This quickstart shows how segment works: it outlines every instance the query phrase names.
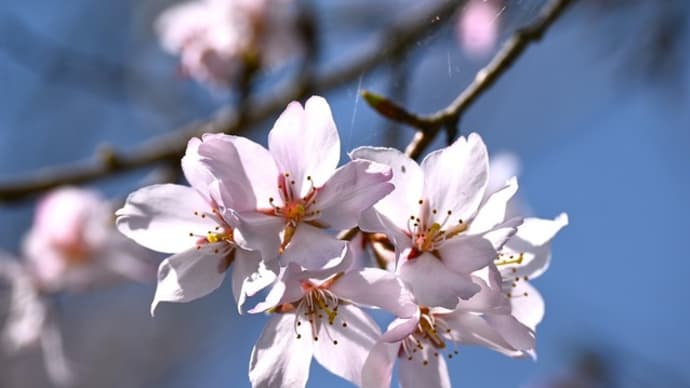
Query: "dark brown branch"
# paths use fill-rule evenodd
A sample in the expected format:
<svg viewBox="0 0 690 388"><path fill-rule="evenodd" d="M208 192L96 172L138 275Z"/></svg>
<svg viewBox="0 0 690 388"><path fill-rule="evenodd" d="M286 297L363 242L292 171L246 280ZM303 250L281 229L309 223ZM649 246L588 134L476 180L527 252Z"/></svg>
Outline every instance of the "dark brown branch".
<svg viewBox="0 0 690 388"><path fill-rule="evenodd" d="M465 0L444 1L423 15L404 20L382 33L376 45L369 51L347 64L323 75L311 77L300 77L300 81L280 92L276 92L262 102L250 101L249 106L254 107L240 120L234 112L220 112L216 117L204 122L190 124L170 134L153 139L138 146L126 153L109 150L87 162L81 162L44 169L23 179L0 184L0 202L17 201L59 186L69 184L81 184L161 163L177 163L183 154L189 138L210 132L236 133L240 128L249 127L271 117L279 112L291 101L301 98L307 89L312 88L316 91L323 92L336 88L353 80L388 61L390 54L410 49L416 42L442 25ZM309 85L302 81L311 78Z"/></svg>
<svg viewBox="0 0 690 388"><path fill-rule="evenodd" d="M413 139L405 150L406 154L413 158L417 158L431 142L443 127L451 131L456 130L461 116L496 80L510 68L530 44L540 40L546 31L553 23L574 0L553 0L545 5L537 19L531 24L516 31L489 63L477 73L473 82L465 89L445 108L432 114L424 116L412 113L386 98L367 91L363 92L364 99L380 114L390 119L418 129Z"/></svg>

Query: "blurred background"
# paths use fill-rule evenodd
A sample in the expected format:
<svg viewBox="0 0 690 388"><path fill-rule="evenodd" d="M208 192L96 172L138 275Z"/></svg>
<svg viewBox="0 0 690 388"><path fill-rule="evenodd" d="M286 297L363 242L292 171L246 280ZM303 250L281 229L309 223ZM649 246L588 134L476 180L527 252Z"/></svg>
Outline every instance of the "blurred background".
<svg viewBox="0 0 690 388"><path fill-rule="evenodd" d="M690 334L690 310L685 283L690 277L690 261L687 256L690 179L690 113L688 95L690 88L690 5L687 1L579 0L462 117L460 133L480 132L492 153L510 152L520 159L521 196L536 216L551 218L565 210L571 223L554 241L551 270L534 282L546 300L546 316L538 330L538 361L510 359L486 349L466 348L448 364L454 386L473 387L690 387ZM144 141L167 135L194 121L203 120L236 103L238 90L205 85L179 73L178 58L163 51L153 28L157 16L175 2L164 0L103 0L37 1L4 0L0 6L0 189L43 168L77 162L92 163L106 148L126 152ZM237 316L228 281L216 293L189 304L163 304L154 319L147 312L156 285L127 283L87 292L56 295L65 350L79 375L78 387L208 387L249 386L246 372L251 349L265 322L265 316ZM457 12L427 23L442 23L371 72L363 72L333 89L312 91L327 96L341 135L343 153L359 145L406 146L415 131L380 118L358 95L361 88L390 96L415 112L430 113L450 103L516 29L534 20L545 0L483 1L491 16L462 21L473 2L461 2ZM439 2L406 0L313 0L306 3L316 23L317 71L323 73L348 63L376 45L380 32L399 22L426 15ZM39 351L0 355L0 387L50 387ZM36 195L0 203L0 250L19 256L22 237L31 226ZM115 201L122 201L129 192L172 173L164 166L151 166L86 183ZM290 84L300 72L300 60L291 60L284 66L259 71L254 78L253 95L257 102ZM313 362L309 387L349 387ZM242 129L242 134L263 143L276 114ZM477 38L467 41L462 28L474 28ZM441 135L427 151L443 146L446 138Z"/></svg>

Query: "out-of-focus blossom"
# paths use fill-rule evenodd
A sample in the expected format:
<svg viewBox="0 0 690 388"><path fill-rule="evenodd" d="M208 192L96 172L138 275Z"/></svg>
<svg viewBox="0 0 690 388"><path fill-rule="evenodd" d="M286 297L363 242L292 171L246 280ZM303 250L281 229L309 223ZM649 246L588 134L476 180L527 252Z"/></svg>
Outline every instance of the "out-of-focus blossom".
<svg viewBox="0 0 690 388"><path fill-rule="evenodd" d="M75 378L73 370L64 353L59 327L47 295L42 293L37 289L33 275L25 270L18 260L8 257L0 257L0 283L7 283L10 296L7 317L0 333L0 351L5 352L11 355L26 352L32 349L41 350L47 373L52 382L60 386L66 386L71 384Z"/></svg>
<svg viewBox="0 0 690 388"><path fill-rule="evenodd" d="M174 254L160 263L158 274L158 284L151 308L152 315L160 301L188 302L208 294L220 286L227 270L233 264L232 288L240 313L245 299L269 285L275 278L275 268L267 268L261 260L259 253L241 248L235 241L242 238L235 228L238 223L235 217L223 201L218 180L202 165L199 150L202 140L193 137L189 142L182 164L183 171L191 187L173 184L164 184L147 186L129 195L124 206L116 212L118 229L124 234L143 246L156 251Z"/></svg>
<svg viewBox="0 0 690 388"><path fill-rule="evenodd" d="M293 101L280 116L269 134L268 149L246 138L221 134L204 136L199 151L203 162L220 182L220 194L228 208L233 209L239 221L238 228L247 244L247 248L260 250L265 261L270 261L279 256L283 266L293 262L310 269L316 269L337 264L327 260L337 260L346 242L339 240L328 231L355 227L361 213L394 189L388 181L391 176L390 168L385 165L363 160L352 161L336 169L340 158L340 140L328 103L321 97L313 96L304 105Z"/></svg>
<svg viewBox="0 0 690 388"><path fill-rule="evenodd" d="M272 316L252 352L249 374L253 387L304 387L307 381L312 356L329 371L359 386L361 382L361 372L365 359L380 336L379 328L374 321L357 306L383 308L408 319L415 314L416 306L412 296L394 274L383 270L370 268L357 271L339 272L352 264L345 257L338 266L330 269L317 271L306 271L294 264L289 264L265 301L259 304L253 311L270 311ZM342 254L350 256L345 246Z"/></svg>
<svg viewBox="0 0 690 388"><path fill-rule="evenodd" d="M243 66L272 66L280 64L302 49L296 30L296 13L291 0L196 0L175 6L165 11L156 21L156 28L164 48L171 53L179 55L182 72L201 82L218 86L227 86L233 82Z"/></svg>
<svg viewBox="0 0 690 388"><path fill-rule="evenodd" d="M127 279L140 281L153 280L153 268L148 261L150 255L144 250L125 238L115 229L112 204L93 191L67 187L52 191L39 201L35 214L34 223L23 242L24 263L13 259L0 259L0 279L9 283L10 299L8 314L2 333L3 349L11 354L33 348L41 348L48 375L53 382L59 385L70 385L76 377L63 351L62 338L52 299L56 293L81 291L95 287L109 285L119 280Z"/></svg>
<svg viewBox="0 0 690 388"><path fill-rule="evenodd" d="M58 291L76 291L125 278L145 282L153 277L153 270L146 260L150 257L145 251L119 234L114 226L113 205L94 191L68 187L55 190L41 199L37 207L32 228L27 234L23 242L23 252L30 272L40 289L51 292Z"/></svg>
<svg viewBox="0 0 690 388"><path fill-rule="evenodd" d="M470 55L476 57L482 57L494 49L499 34L500 20L500 0L470 0L459 17L456 27L457 35L462 48Z"/></svg>
<svg viewBox="0 0 690 388"><path fill-rule="evenodd" d="M389 165L393 171L392 182L396 189L364 214L359 226L365 231L386 233L395 246L398 256L397 271L412 290L419 303L426 306L441 306L453 309L457 304L457 297L468 299L480 290L480 286L472 282L471 273L492 263L497 255L497 251L515 231L521 220L512 220L503 224L507 202L517 190L517 183L513 182L490 197L482 204L488 180L488 157L486 148L481 138L474 133L467 138L461 137L450 146L429 154L423 161L421 166L398 150L386 148L360 147L352 152L351 157L355 160L369 160Z"/></svg>

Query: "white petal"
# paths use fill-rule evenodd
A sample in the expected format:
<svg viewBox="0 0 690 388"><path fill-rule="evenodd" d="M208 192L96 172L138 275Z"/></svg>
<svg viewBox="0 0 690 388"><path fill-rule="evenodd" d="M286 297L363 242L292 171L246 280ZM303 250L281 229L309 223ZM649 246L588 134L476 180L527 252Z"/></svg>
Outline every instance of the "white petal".
<svg viewBox="0 0 690 388"><path fill-rule="evenodd" d="M195 246L198 237L191 237L190 233L197 235L204 235L216 225L209 216L201 219L200 215L211 211L210 207L199 193L190 187L172 184L163 184L144 187L130 194L124 206L116 212L118 229L125 235L138 243L150 249L166 253L178 253Z"/></svg>
<svg viewBox="0 0 690 388"><path fill-rule="evenodd" d="M298 265L293 263L281 269L280 275L267 295L264 301L259 303L249 311L253 313L263 312L282 304L296 302L305 295L301 287L302 281L312 278L319 271L305 271Z"/></svg>
<svg viewBox="0 0 690 388"><path fill-rule="evenodd" d="M418 303L424 306L454 308L457 304L458 298L467 299L480 291L480 286L474 283L469 275L461 274L450 271L435 257L429 253L425 253L411 260L402 261L398 270L400 276L405 282L415 296ZM407 257L407 250L401 254Z"/></svg>
<svg viewBox="0 0 690 388"><path fill-rule="evenodd" d="M237 244L248 250L258 250L261 254L263 260L270 262L278 256L281 243L280 232L285 228L285 220L279 217L271 216L256 212L243 212L236 215L237 223L236 228L237 235L235 239Z"/></svg>
<svg viewBox="0 0 690 388"><path fill-rule="evenodd" d="M418 216L418 202L422 195L424 180L421 168L416 162L397 149L372 147L359 147L351 152L350 156L353 160L362 159L380 163L390 166L393 174L390 182L395 186L394 190L375 205L375 209L390 220L397 228L406 230L408 220L411 215Z"/></svg>
<svg viewBox="0 0 690 388"><path fill-rule="evenodd" d="M507 181L504 187L491 195L488 198L479 210L476 216L470 223L468 233L481 233L489 230L500 223L504 222L506 217L506 213L509 201L514 196L518 189L517 179L514 177Z"/></svg>
<svg viewBox="0 0 690 388"><path fill-rule="evenodd" d="M474 314L457 311L444 316L443 320L451 331L449 335L456 342L463 344L484 346L512 357L522 356L523 353L514 348L509 342L505 340L501 334L481 316Z"/></svg>
<svg viewBox="0 0 690 388"><path fill-rule="evenodd" d="M560 230L568 224L568 216L564 213L553 220L533 218L526 218L522 224L518 228L516 234L504 245L503 252L506 253L523 254L523 260L521 264L514 266L517 271L514 275L521 276L528 276L531 278L536 278L546 271L549 267L551 255L550 248L550 242ZM512 267L504 269L512 271Z"/></svg>
<svg viewBox="0 0 690 388"><path fill-rule="evenodd" d="M291 178L295 180L301 196L307 194L310 184L305 177L311 176L315 185L318 187L324 184L332 174L336 167L340 158L340 143L337 131L328 103L321 97L314 96L307 101L304 108L297 102L290 103L278 119L269 134L269 150L277 162L281 173L291 173Z"/></svg>
<svg viewBox="0 0 690 388"><path fill-rule="evenodd" d="M247 296L252 296L275 281L276 277L276 273L265 266L261 260L259 252L253 251L248 251L238 247L235 250L235 257L232 266L232 288L239 314L242 314L242 308Z"/></svg>
<svg viewBox="0 0 690 388"><path fill-rule="evenodd" d="M391 175L389 166L362 160L357 160L349 163L337 169L333 175L319 191L316 198L317 202L314 207L320 211L319 221L335 229L345 229L355 226L362 212L370 207L393 190L393 185L387 182Z"/></svg>
<svg viewBox="0 0 690 388"><path fill-rule="evenodd" d="M419 310L416 314L408 318L397 318L390 323L385 333L382 335L381 340L388 343L394 343L400 341L415 331L419 322L420 317Z"/></svg>
<svg viewBox="0 0 690 388"><path fill-rule="evenodd" d="M443 214L449 210L453 211L453 219L470 220L475 214L483 198L488 179L488 157L486 148L479 135L472 133L467 139L461 137L448 147L431 153L422 161L422 168L424 172L424 197L429 199L431 207Z"/></svg>
<svg viewBox="0 0 690 388"><path fill-rule="evenodd" d="M521 351L533 350L536 346L536 342L534 334L529 328L522 324L513 316L506 314L485 314L485 320L515 349Z"/></svg>
<svg viewBox="0 0 690 388"><path fill-rule="evenodd" d="M201 157L198 152L199 145L203 142L198 138L194 137L189 140L185 154L181 161L182 169L186 179L192 187L196 189L205 199L208 204L211 199L208 194L208 188L211 183L215 179L206 166L201 163Z"/></svg>
<svg viewBox="0 0 690 388"><path fill-rule="evenodd" d="M372 349L366 360L362 370L362 388L381 388L390 387L394 364L397 358L397 354L400 347L400 343L394 343L378 342Z"/></svg>
<svg viewBox="0 0 690 388"><path fill-rule="evenodd" d="M258 208L270 208L269 198L273 197L279 199L277 187L278 169L272 156L264 147L244 137L219 134L206 134L203 143L198 150L204 158L203 161L216 178L223 182L223 196L225 206L238 211L254 210Z"/></svg>
<svg viewBox="0 0 690 388"><path fill-rule="evenodd" d="M409 360L404 356L400 358L399 372L400 388L436 387L441 388L450 388L451 385L445 360L442 353L437 353L436 349L425 343L424 348L418 352L414 353L413 359ZM427 361L426 365L423 361Z"/></svg>
<svg viewBox="0 0 690 388"><path fill-rule="evenodd" d="M544 301L539 291L526 281L520 281L516 283L516 287L511 289L511 294L515 296L510 298L510 302L512 310L512 314L519 322L535 331L537 326L542 320L545 313L545 308Z"/></svg>
<svg viewBox="0 0 690 388"><path fill-rule="evenodd" d="M158 274L158 283L151 307L152 316L159 302L163 301L174 302L188 302L204 296L210 293L220 286L225 276L223 261L228 253L227 243L220 243L204 245L198 249L193 248L165 259L160 263Z"/></svg>
<svg viewBox="0 0 690 388"><path fill-rule="evenodd" d="M314 341L314 357L321 365L332 373L345 379L356 385L360 386L362 368L367 357L380 335L380 330L374 321L357 307L350 305L339 305L338 314L334 325L330 325L326 322L322 322L318 332L318 341ZM347 327L342 327L341 321L347 323Z"/></svg>
<svg viewBox="0 0 690 388"><path fill-rule="evenodd" d="M490 242L496 251L500 251L509 239L513 237L517 231L517 229L522 223L524 219L517 217L500 224L493 229L483 234L483 237Z"/></svg>
<svg viewBox="0 0 690 388"><path fill-rule="evenodd" d="M498 253L491 243L481 236L471 235L465 236L461 235L447 240L439 249L440 256L442 261L445 266L456 273L467 274L480 269L491 263L497 257Z"/></svg>
<svg viewBox="0 0 690 388"><path fill-rule="evenodd" d="M480 278L473 276L473 282L481 286L481 290L479 292L467 300L460 300L456 308L457 311L483 313L487 313L491 312L496 313L510 313L510 302L502 290L499 283L494 289L487 282Z"/></svg>
<svg viewBox="0 0 690 388"><path fill-rule="evenodd" d="M313 349L312 339L307 336L303 336L298 340L295 331L295 314L274 314L267 324L252 351L249 369L249 378L253 388L299 388L305 386L308 378Z"/></svg>
<svg viewBox="0 0 690 388"><path fill-rule="evenodd" d="M394 274L383 270L372 268L367 268L360 271L354 271L347 273L337 280L330 288L338 297L347 300L364 307L376 307L384 309L394 314L399 317L412 317L417 311L417 305L411 292L407 290L400 279Z"/></svg>
<svg viewBox="0 0 690 388"><path fill-rule="evenodd" d="M343 260L343 250L348 245L346 241L339 240L327 233L323 230L302 222L298 226L294 235L281 257L281 261L285 266L289 263L296 263L308 269L315 269L328 268L338 264Z"/></svg>

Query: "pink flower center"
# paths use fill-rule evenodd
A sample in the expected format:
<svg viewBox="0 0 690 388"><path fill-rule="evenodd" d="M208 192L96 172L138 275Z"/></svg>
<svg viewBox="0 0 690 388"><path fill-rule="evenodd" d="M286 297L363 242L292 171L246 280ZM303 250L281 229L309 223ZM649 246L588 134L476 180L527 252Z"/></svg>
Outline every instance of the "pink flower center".
<svg viewBox="0 0 690 388"><path fill-rule="evenodd" d="M430 207L427 201L419 199L419 203L420 207L418 215L411 215L408 221L406 234L410 237L413 247L408 258L411 259L418 257L424 252L429 252L434 253L446 240L456 236L466 230L468 226L461 218L455 225L451 222L452 210L447 210L444 217L440 219L440 214L438 210Z"/></svg>
<svg viewBox="0 0 690 388"><path fill-rule="evenodd" d="M284 173L279 176L278 181L278 187L282 206L276 205L274 197L269 198L269 202L273 208L267 214L285 218L285 225L282 242L278 252L283 253L292 239L299 224L304 221L314 226L324 227L315 220L321 214L320 210L315 209L316 199L319 189L315 188L313 181L311 176L307 176L307 180L310 184L310 188L304 197L300 197L299 188L295 187L296 181L290 177L290 173Z"/></svg>
<svg viewBox="0 0 690 388"><path fill-rule="evenodd" d="M199 234L192 232L188 233L190 237L196 237L196 249L199 250L205 245L210 244L225 243L214 248L214 253L217 254L225 253L224 259L219 263L218 272L223 273L228 269L234 260L234 250L235 246L234 237L234 230L224 219L216 207L212 207L211 213L194 211L194 215L204 219L208 218L216 222L216 226L212 230L208 230L205 234Z"/></svg>
<svg viewBox="0 0 690 388"><path fill-rule="evenodd" d="M450 337L452 331L440 316L431 313L429 308L420 306L421 314L419 322L414 332L401 341L398 356L407 358L410 361L414 360L418 354L427 354L420 356L424 365L428 364L427 356L432 353L434 357L439 357L439 351L446 348L445 340L450 338L443 337ZM458 354L458 350L454 350L448 352L448 358L452 358L453 356ZM427 347L433 348L433 352L421 352Z"/></svg>

